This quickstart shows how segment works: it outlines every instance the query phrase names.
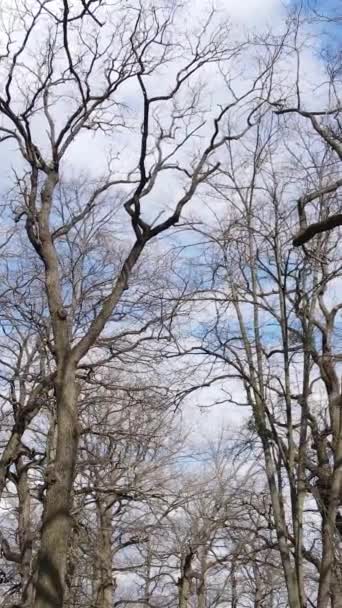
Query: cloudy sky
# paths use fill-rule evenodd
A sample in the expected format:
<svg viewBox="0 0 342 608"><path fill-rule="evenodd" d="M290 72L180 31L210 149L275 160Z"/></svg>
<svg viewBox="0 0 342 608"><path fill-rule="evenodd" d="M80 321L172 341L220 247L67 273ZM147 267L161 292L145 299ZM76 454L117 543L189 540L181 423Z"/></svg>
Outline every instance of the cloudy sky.
<svg viewBox="0 0 342 608"><path fill-rule="evenodd" d="M79 136L68 152L64 168L71 176L84 175L93 179L103 176L109 153L119 155L116 166L122 169L132 165L131 161L136 153L136 134L121 130L114 138L98 134L94 137L87 132ZM232 25L230 36L235 39L245 39L248 31L258 35L271 31L278 33L285 29L286 11L282 0L247 0L238 2L234 0L219 1L215 3L218 19L229 19ZM222 401L222 394L218 388L204 390L191 397L184 412L185 420L189 420L190 426L196 426L196 433L215 434L221 425L234 426L241 418L241 410L232 404L212 406L209 410L206 406L214 400ZM308 100L312 99L311 93L322 75L322 67L318 53L320 42L318 37L315 44L315 52L309 45L303 49L301 61L301 70L303 82L307 83ZM0 163L2 167L2 189L6 192L6 185L11 183L13 167L18 171L18 158L11 143L0 146ZM186 25L190 30L206 15L212 4L206 0L194 0L182 14ZM175 200L180 187L176 181L161 181L153 195L152 208L158 207L159 201L165 201L171 194ZM211 74L213 81L208 83L208 95L211 99L214 113L226 94L222 81L215 80L217 75ZM141 109L141 95L138 101L136 85L132 83L125 88L124 101L129 107L132 115ZM36 121L34 135L44 148L48 140L45 127L38 117ZM253 64L246 63L243 67L243 77L240 82L236 82L237 89L244 86L244 81L253 75ZM243 400L240 386L236 382L229 386L229 390L237 401ZM167 90L170 74L166 73L158 83L158 87L162 85ZM319 8L326 9L331 6L331 2L321 2ZM65 117L62 113L68 111L67 104L58 117L62 122ZM193 413L200 406L200 416L195 417ZM62 110L56 109L57 114Z"/></svg>

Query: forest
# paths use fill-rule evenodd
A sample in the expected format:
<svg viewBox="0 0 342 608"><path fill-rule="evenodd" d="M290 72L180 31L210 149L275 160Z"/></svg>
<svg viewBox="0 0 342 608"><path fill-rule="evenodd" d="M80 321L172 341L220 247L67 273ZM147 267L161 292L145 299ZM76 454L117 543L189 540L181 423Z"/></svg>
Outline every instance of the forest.
<svg viewBox="0 0 342 608"><path fill-rule="evenodd" d="M1 0L0 15L0 608L342 608L342 150L342 6L338 0L250 0L240 3L191 0Z"/></svg>

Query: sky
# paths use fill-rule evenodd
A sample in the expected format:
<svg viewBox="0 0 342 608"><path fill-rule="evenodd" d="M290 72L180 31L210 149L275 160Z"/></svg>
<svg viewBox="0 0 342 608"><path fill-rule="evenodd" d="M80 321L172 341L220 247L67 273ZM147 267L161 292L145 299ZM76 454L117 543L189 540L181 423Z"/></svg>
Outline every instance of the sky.
<svg viewBox="0 0 342 608"><path fill-rule="evenodd" d="M202 448L212 440L218 442L222 436L226 438L237 437L240 426L251 414L250 408L237 405L233 402L245 402L245 394L240 382L234 379L216 382L209 387L194 392L182 403L180 417L185 429L188 433L188 442L192 452ZM120 155L117 165L124 169L132 164L132 157L136 154L135 133L126 133L122 131L114 137L104 136L98 133L95 137L86 133L77 139L68 152L65 172L71 177L81 175L91 180L101 178L106 171L108 154L112 151ZM271 29L279 32L284 25L285 16L284 3L280 0L217 0L216 5L221 14L229 16L234 26L234 35L243 35L248 30L260 36L265 30ZM319 32L318 42L315 53L308 49L302 55L301 71L307 81L308 101L316 103L316 98L309 95L323 74L322 66L318 51L323 38ZM6 191L13 176L12 169L18 170L17 158L11 145L0 145L0 165L2 169L2 191ZM162 180L149 204L153 211L169 199L175 200L182 189L178 180ZM204 14L211 3L203 0L194 0L191 4L191 12L188 17L194 24L200 15ZM127 86L124 101L131 106L133 114L139 106L136 96L136 88ZM224 90L215 82L207 83L214 89L211 93L212 103L216 108L224 96ZM196 198L187 213L207 219L211 215L203 209L198 214L198 204L200 200ZM47 135L38 120L35 134L43 142ZM201 311L204 322L212 312L209 305ZM333 1L319 3L320 8L329 9L333 6ZM189 360L189 381L191 382L192 365L196 364L194 358ZM245 65L245 77L251 66ZM168 74L162 85L167 85ZM245 315L251 315L246 306ZM241 81L237 86L242 86Z"/></svg>
<svg viewBox="0 0 342 608"><path fill-rule="evenodd" d="M64 170L71 176L83 175L95 179L102 176L106 169L107 158L110 151L120 155L117 165L123 168L131 164L133 148L135 153L135 135L121 131L114 138L98 134L94 137L88 133L82 134L70 148ZM215 5L221 18L228 17L233 25L233 35L244 37L247 30L258 36L271 29L278 32L284 27L285 17L284 3L280 0L252 0L237 2L233 0L217 1ZM196 422L196 433L211 435L216 434L219 427L224 426L233 427L241 420L241 410L231 405L217 405L208 409L208 403L214 400L221 401L222 396L219 389L211 388L210 390L198 392L189 399L185 416L189 421L189 426L192 426L194 408L201 413ZM0 145L0 165L2 169L2 187L11 181L13 168L18 168L12 145ZM163 180L157 188L149 207L155 208L169 198L175 200L180 191L180 186L177 180L171 181ZM301 69L303 74L309 80L308 91L322 69L319 56L308 49L303 53ZM205 0L195 0L187 14L186 26L193 27L213 3ZM125 91L124 103L131 105L133 114L141 102L137 101L137 89L129 84ZM222 85L215 82L209 83L214 90L210 93L213 105L216 108L225 95ZM35 129L35 134L39 141L46 141L46 132L38 120ZM333 1L319 3L320 8L331 9ZM237 385L231 387L235 395L241 394L241 387ZM167 74L162 86L167 87L169 74ZM246 65L245 76L251 67ZM61 121L66 117L60 116ZM190 205L190 212L194 207ZM238 83L238 87L243 85Z"/></svg>

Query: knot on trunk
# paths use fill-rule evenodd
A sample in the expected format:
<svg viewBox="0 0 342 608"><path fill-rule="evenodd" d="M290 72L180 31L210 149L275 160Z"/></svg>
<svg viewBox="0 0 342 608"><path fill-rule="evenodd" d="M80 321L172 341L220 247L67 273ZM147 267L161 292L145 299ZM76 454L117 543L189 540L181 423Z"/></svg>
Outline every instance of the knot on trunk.
<svg viewBox="0 0 342 608"><path fill-rule="evenodd" d="M58 317L62 320L66 320L67 318L67 310L64 308L62 308L58 310Z"/></svg>

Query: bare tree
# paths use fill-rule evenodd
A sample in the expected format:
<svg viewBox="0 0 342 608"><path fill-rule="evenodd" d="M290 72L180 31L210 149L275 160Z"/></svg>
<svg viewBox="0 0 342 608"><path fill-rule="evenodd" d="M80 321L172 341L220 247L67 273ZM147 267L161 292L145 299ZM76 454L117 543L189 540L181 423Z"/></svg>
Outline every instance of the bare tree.
<svg viewBox="0 0 342 608"><path fill-rule="evenodd" d="M209 14L193 34L177 32L177 16L174 8L116 5L112 7L97 2L85 3L80 11L65 0L60 8L47 2L18 6L17 24L5 15L3 30L5 52L2 57L3 86L0 101L2 145L15 144L18 159L12 198L15 202L15 222L24 222L26 233L43 271L40 275L47 311L47 329L44 337L52 363L52 372L40 383L21 413L24 426L29 422L40 399L52 390L56 403L56 446L45 479L44 509L33 606L42 608L62 606L67 574L67 554L72 525L70 514L80 431L78 415L80 390L77 370L96 346L105 327L111 329L138 262L150 242L180 221L181 214L198 189L218 169L217 152L227 141L239 140L258 121L269 96L272 74L279 50L272 54L243 93L234 93L230 84L225 91L226 99L217 113L204 120L197 76L209 68L219 75L219 66L225 61L225 78L228 83L229 61L237 60L244 46L229 41L225 24L215 25L215 13ZM119 202L128 215L132 228L132 236L104 285L92 285L92 305L84 315L77 291L84 280L74 275L72 303L63 270L63 256L70 240L78 241L80 223L91 217L105 218L104 209L113 210L112 199ZM113 155L100 179L90 180L85 191L77 187L74 202L63 199L63 174L68 172L68 159L78 140L88 131L110 139L129 128L133 128L136 146L133 161L126 170ZM162 207L164 220L157 211L147 212L144 203L156 192L160 174L182 176L183 193ZM130 125L125 95L130 85L138 97L137 119ZM8 465L20 436L16 430L4 459L4 467ZM235 129L227 128L230 115L240 111L240 120ZM198 149L188 157L189 145L199 141ZM82 319L82 331L78 330L77 319ZM165 79L166 69L173 77Z"/></svg>
<svg viewBox="0 0 342 608"><path fill-rule="evenodd" d="M213 378L239 379L243 398L229 397L233 403L252 407L252 417L248 425L251 435L258 438L258 449L262 449L271 503L272 520L276 534L290 606L305 606L310 600L323 607L336 602L338 579L338 531L336 525L341 496L339 444L341 439L339 399L340 391L336 367L338 359L338 332L335 322L340 306L338 297L331 306L325 302L325 295L333 293L333 285L340 277L340 256L337 241L323 233L317 240L315 250L296 252L288 241L295 219L289 203L292 192L292 183L286 172L277 171L281 131L268 121L260 125L244 152L249 162L249 171L233 151L231 144L227 144L226 164L222 163L220 178L211 180L215 195L223 197L228 203L226 217L216 231L209 233L207 229L198 229L211 243L207 255L211 257L212 273L194 296L200 302L214 303L211 320L204 324L199 343L186 352L214 361ZM326 146L316 155L316 163L309 157L312 182L315 170L317 181L329 170L326 166ZM324 199L320 209L326 210Z"/></svg>

